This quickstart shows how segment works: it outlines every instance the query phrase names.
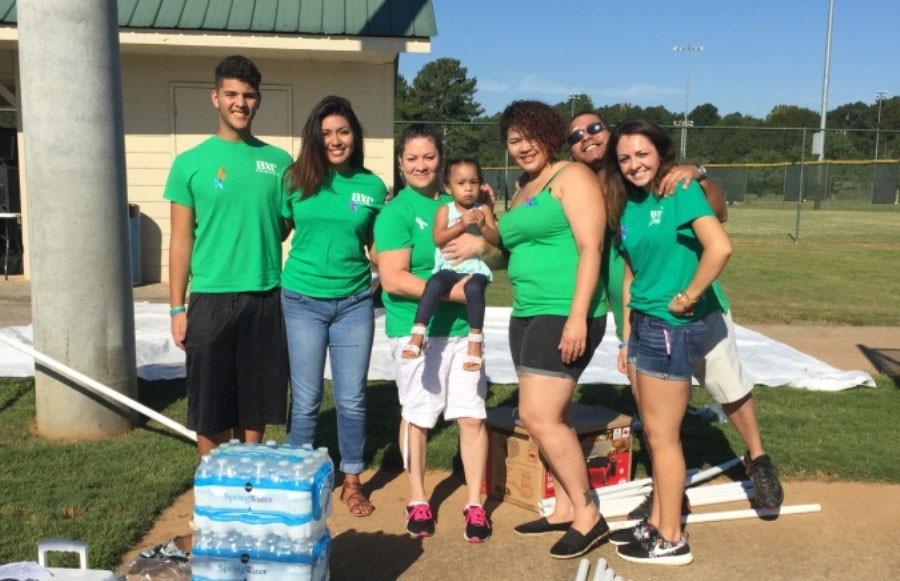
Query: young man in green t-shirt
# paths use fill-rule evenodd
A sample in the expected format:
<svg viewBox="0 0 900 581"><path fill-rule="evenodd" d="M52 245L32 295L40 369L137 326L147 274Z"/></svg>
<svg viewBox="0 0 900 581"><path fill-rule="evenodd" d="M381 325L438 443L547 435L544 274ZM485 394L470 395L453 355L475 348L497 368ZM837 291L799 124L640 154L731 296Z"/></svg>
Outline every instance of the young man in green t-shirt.
<svg viewBox="0 0 900 581"><path fill-rule="evenodd" d="M280 213L281 175L292 158L282 150L264 143L252 136L251 124L260 104L260 74L253 62L243 56L229 56L216 67L211 101L218 114L218 131L201 144L175 157L163 195L171 204L171 237L169 259L171 332L175 344L186 351L188 399L188 426L198 432L198 452L203 455L232 436L248 442L261 442L266 424L285 423L288 370L279 287L280 280L282 227ZM191 289L189 306L185 301L189 280Z"/></svg>
<svg viewBox="0 0 900 581"><path fill-rule="evenodd" d="M734 326L729 312L730 306L717 280L711 288L722 309L705 318L707 341L705 357L695 374L703 383L707 391L722 408L743 439L748 449L745 461L749 473L756 487L756 502L761 506L772 507L780 505L783 499L783 491L776 471L769 457L764 451L751 392L753 385L742 369L737 356ZM610 133L608 124L594 112L586 111L574 115L569 124L570 135L568 142L572 158L589 166L601 177ZM706 176L706 170L700 166L682 166L673 167L661 182L661 193L669 195L674 194L679 182L686 186L692 180L696 180L719 221L724 223L727 218L727 208L721 189ZM608 239L604 247L604 263L601 270L602 282L606 284L620 342L622 325L622 280L624 269L624 259L618 249ZM641 518L643 514L632 513L634 518ZM646 511L649 504L638 508Z"/></svg>

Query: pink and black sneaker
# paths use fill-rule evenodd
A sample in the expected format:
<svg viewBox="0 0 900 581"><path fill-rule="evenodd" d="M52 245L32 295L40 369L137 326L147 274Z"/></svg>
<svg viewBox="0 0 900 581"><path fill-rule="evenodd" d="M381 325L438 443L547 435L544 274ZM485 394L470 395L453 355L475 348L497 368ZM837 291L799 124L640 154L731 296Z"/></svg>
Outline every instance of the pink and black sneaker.
<svg viewBox="0 0 900 581"><path fill-rule="evenodd" d="M480 543L485 541L492 535L492 524L485 511L481 505L467 505L464 510L465 529L464 536L465 540L471 543Z"/></svg>
<svg viewBox="0 0 900 581"><path fill-rule="evenodd" d="M435 530L435 520L429 504L426 502L415 502L406 505L406 531L413 537L429 537L433 535Z"/></svg>

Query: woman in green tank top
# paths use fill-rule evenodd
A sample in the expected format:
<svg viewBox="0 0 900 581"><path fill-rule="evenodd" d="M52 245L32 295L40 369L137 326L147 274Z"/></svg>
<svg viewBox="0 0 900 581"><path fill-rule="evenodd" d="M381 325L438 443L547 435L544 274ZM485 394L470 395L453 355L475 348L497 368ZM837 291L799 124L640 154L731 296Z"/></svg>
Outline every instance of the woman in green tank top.
<svg viewBox="0 0 900 581"><path fill-rule="evenodd" d="M553 473L557 500L555 511L550 516L515 527L518 534L532 535L565 530L564 536L551 548L551 557L574 558L603 543L608 537L608 527L592 501L585 462L577 437L565 418L577 380L591 358L605 331L606 294L598 282L605 225L604 197L597 178L585 165L558 161L554 156L566 140L566 123L552 107L536 101L518 101L511 104L501 115L500 136L511 156L526 174L524 183L499 223L502 242L510 254L508 273L513 288L514 304L509 327L510 349L519 380L519 416L535 440Z"/></svg>

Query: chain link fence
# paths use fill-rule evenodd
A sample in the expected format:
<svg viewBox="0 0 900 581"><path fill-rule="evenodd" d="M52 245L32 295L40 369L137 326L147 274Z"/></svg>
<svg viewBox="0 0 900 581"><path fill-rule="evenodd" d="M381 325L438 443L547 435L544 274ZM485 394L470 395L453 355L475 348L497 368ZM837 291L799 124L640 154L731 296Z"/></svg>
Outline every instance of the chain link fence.
<svg viewBox="0 0 900 581"><path fill-rule="evenodd" d="M712 179L722 188L733 211L743 209L784 210L786 223L791 222L792 237L800 238L800 213L809 210L843 210L900 212L900 130L828 129L823 132L813 128L738 126L679 127L664 126L677 148L684 141L685 151L679 163L706 165ZM432 122L444 133L446 158L466 156L478 159L484 168L485 179L494 189L498 202L498 211L503 212L516 190L521 171L508 157L500 142L497 124L488 122L462 123ZM824 159L820 161L811 151L819 133L824 136ZM397 121L395 127L398 137L409 122ZM568 157L568 150L558 152L561 158Z"/></svg>

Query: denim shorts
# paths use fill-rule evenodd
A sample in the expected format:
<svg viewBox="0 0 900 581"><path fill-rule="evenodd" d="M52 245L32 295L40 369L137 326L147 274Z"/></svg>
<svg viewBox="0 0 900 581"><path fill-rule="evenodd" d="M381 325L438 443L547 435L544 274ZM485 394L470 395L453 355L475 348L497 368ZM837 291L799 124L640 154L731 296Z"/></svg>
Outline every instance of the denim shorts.
<svg viewBox="0 0 900 581"><path fill-rule="evenodd" d="M690 381L697 362L703 357L705 340L705 326L703 319L680 325L673 325L662 319L636 311L631 312L631 332L628 344L628 361L634 364L639 373L663 379L677 381Z"/></svg>

